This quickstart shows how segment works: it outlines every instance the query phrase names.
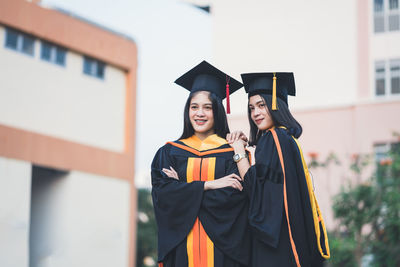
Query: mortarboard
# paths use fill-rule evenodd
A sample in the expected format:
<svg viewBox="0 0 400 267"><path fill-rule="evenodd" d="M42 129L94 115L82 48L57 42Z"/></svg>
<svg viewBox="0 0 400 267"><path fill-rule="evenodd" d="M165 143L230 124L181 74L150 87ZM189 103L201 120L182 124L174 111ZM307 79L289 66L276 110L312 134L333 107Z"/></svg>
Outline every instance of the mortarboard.
<svg viewBox="0 0 400 267"><path fill-rule="evenodd" d="M229 95L233 93L237 90L241 88L243 84L226 74L209 63L203 60L201 63L191 69L176 80L175 83L183 87L191 92L202 91L208 91L216 94L222 101L226 96L227 100L227 112L229 115L230 111Z"/></svg>
<svg viewBox="0 0 400 267"><path fill-rule="evenodd" d="M292 72L270 72L266 73L247 73L241 74L242 79L245 89L246 93L250 96L257 94L265 94L272 95L272 111L277 109L276 101L276 97L280 97L287 105L288 103L287 99L289 95L295 96L295 87L294 76Z"/></svg>

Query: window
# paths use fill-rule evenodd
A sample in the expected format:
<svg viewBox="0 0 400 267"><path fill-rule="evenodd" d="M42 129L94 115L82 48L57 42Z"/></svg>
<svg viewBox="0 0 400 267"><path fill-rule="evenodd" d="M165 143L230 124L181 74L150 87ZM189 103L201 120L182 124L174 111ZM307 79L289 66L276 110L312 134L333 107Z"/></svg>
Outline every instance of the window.
<svg viewBox="0 0 400 267"><path fill-rule="evenodd" d="M48 61L61 66L65 66L66 56L66 49L51 43L44 41L42 41L41 46L41 59L47 61Z"/></svg>
<svg viewBox="0 0 400 267"><path fill-rule="evenodd" d="M385 62L377 62L375 66L375 94L378 96L385 95Z"/></svg>
<svg viewBox="0 0 400 267"><path fill-rule="evenodd" d="M396 31L400 30L400 17L399 0L374 0L374 32L376 33L388 31Z"/></svg>
<svg viewBox="0 0 400 267"><path fill-rule="evenodd" d="M388 143L384 143L386 144L378 144L374 146L374 148L375 162L379 164L382 161L387 159L388 158L388 154L390 150L390 144Z"/></svg>
<svg viewBox="0 0 400 267"><path fill-rule="evenodd" d="M34 54L34 38L31 36L27 34L8 28L6 28L6 32L5 45L8 48L33 56Z"/></svg>
<svg viewBox="0 0 400 267"><path fill-rule="evenodd" d="M384 9L384 0L374 0L374 33L383 32L385 28L385 16Z"/></svg>
<svg viewBox="0 0 400 267"><path fill-rule="evenodd" d="M395 158L394 157L400 153L400 143L396 142L392 142L394 143L386 143L378 144L374 145L374 149L375 163L377 167L377 175L383 177L387 176L388 175L393 175L393 169L391 168L387 168L387 167L392 165L393 161Z"/></svg>
<svg viewBox="0 0 400 267"><path fill-rule="evenodd" d="M400 29L400 22L399 5L398 0L389 0L389 4L388 21L388 30L391 31L396 31Z"/></svg>
<svg viewBox="0 0 400 267"><path fill-rule="evenodd" d="M375 96L400 96L400 59L393 59L388 61L379 61L375 63Z"/></svg>
<svg viewBox="0 0 400 267"><path fill-rule="evenodd" d="M400 94L400 60L393 60L391 61L390 62L390 74L391 90L391 94Z"/></svg>
<svg viewBox="0 0 400 267"><path fill-rule="evenodd" d="M85 56L84 59L83 68L83 72L88 75L103 79L104 77L105 67L105 63L102 62L98 60Z"/></svg>

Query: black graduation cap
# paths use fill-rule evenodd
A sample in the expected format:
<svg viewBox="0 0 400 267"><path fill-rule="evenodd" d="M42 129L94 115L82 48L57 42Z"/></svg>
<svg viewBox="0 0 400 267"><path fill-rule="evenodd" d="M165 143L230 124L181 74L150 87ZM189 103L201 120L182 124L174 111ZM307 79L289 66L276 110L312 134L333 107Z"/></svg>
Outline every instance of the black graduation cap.
<svg viewBox="0 0 400 267"><path fill-rule="evenodd" d="M202 62L184 74L175 81L175 83L183 87L191 92L202 91L208 91L213 93L217 95L221 100L227 97L227 112L229 115L230 111L229 95L233 93L237 90L241 88L243 84L221 71L206 61L202 61Z"/></svg>
<svg viewBox="0 0 400 267"><path fill-rule="evenodd" d="M294 76L292 72L270 72L266 73L247 73L241 74L242 80L244 84L245 90L250 96L257 94L265 94L272 95L272 110L276 110L276 97L280 97L287 105L288 103L287 99L289 95L295 96L295 87Z"/></svg>

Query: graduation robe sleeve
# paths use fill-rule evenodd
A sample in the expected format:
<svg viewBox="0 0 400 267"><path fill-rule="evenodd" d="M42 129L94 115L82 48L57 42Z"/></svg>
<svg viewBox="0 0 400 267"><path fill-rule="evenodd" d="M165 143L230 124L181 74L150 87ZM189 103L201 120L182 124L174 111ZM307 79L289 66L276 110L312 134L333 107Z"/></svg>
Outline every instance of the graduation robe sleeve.
<svg viewBox="0 0 400 267"><path fill-rule="evenodd" d="M171 160L169 153L170 146L168 144L159 149L154 158L151 166L152 188L152 193L153 203L158 229L158 247L159 261L162 261L167 254L181 241L188 235L197 217L202 201L204 190L204 182L200 181L196 181L189 183L171 178L161 171L164 167L169 169L171 165L176 170L178 169Z"/></svg>
<svg viewBox="0 0 400 267"><path fill-rule="evenodd" d="M205 191L199 216L200 219L203 223L207 233L216 245L220 248L228 255L237 261L247 265L250 255L250 237L247 220L248 204L247 196L243 192L230 187ZM226 175L233 173L239 175L236 163L231 159L226 161Z"/></svg>
<svg viewBox="0 0 400 267"><path fill-rule="evenodd" d="M244 178L244 189L248 195L250 202L248 217L249 225L254 237L268 245L273 247L277 247L279 240L280 231L282 223L283 211L283 175L278 156L276 147L271 133L267 132L259 141L255 152L256 164L250 167Z"/></svg>

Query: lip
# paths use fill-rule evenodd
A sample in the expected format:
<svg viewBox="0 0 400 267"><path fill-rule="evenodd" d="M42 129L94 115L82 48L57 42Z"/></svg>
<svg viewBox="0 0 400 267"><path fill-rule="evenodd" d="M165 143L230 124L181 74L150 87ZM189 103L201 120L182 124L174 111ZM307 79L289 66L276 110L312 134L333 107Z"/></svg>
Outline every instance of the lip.
<svg viewBox="0 0 400 267"><path fill-rule="evenodd" d="M255 122L257 125L261 123L264 119L265 118L259 118L261 119L256 119Z"/></svg>
<svg viewBox="0 0 400 267"><path fill-rule="evenodd" d="M196 124L200 126L204 125L207 121L207 120L200 119L196 119L194 120Z"/></svg>

